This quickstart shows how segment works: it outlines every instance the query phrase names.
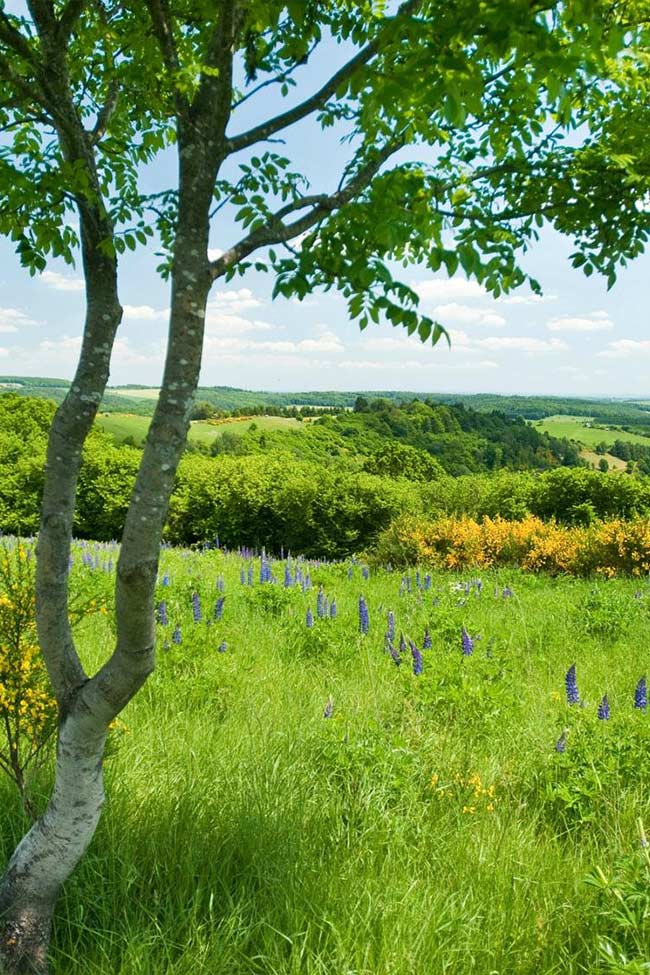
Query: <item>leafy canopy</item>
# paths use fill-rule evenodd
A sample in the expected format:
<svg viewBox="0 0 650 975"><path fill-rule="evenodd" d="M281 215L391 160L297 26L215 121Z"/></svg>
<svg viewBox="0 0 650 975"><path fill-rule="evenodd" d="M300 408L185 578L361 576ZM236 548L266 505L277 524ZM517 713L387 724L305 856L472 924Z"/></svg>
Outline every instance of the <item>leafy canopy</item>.
<svg viewBox="0 0 650 975"><path fill-rule="evenodd" d="M98 194L87 174L95 166L101 200L116 232L102 243L108 252L131 250L155 236L161 248L160 273L170 273L178 210L178 191L174 183L151 192L145 170L201 115L207 92L216 92L228 122L223 135L215 128L212 219L216 226L239 226L239 239L218 241L223 253L210 264L213 279L242 274L251 266L275 274L275 293L302 298L316 288L338 288L361 327L384 319L436 342L444 330L418 311L418 297L394 271L415 264L454 275L459 268L496 296L526 282L540 290L517 262L546 220L576 239L575 265L606 273L613 284L617 264L643 251L649 226L642 204L649 188L646 140L648 104L646 3L605 4L595 0L539 3L528 0L408 0L404 2L171 0L125 5L116 0L31 2L20 15L0 5L0 231L14 239L21 262L35 274L54 256L73 263L79 242L70 211ZM347 162L322 185L310 186L300 163L281 143L291 126L307 119L319 154L342 143ZM62 153L66 122L55 95L61 80L69 83L75 111L85 127L90 155ZM62 54L53 57L38 37L31 14L37 9L51 9ZM232 64L215 55L220 27L234 17Z"/></svg>

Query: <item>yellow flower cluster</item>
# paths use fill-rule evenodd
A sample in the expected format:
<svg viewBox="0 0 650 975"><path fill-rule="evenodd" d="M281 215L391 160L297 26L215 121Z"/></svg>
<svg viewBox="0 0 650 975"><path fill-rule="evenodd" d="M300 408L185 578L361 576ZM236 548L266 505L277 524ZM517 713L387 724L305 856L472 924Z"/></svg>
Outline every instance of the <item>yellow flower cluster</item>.
<svg viewBox="0 0 650 975"><path fill-rule="evenodd" d="M650 572L650 519L616 520L595 523L588 527L567 527L531 516L515 521L487 517L480 521L465 516L443 518L433 521L414 518L402 518L389 527L380 541L381 556L387 561L419 563L439 568L455 569L515 565L529 571L546 571L553 573L585 574L596 572L608 577L620 574L642 575Z"/></svg>
<svg viewBox="0 0 650 975"><path fill-rule="evenodd" d="M34 561L29 559L25 547L21 545L13 549L3 546L0 550L0 729L0 766L21 782L24 768L39 752L55 724L57 711L55 701L51 693L46 671L36 640L34 574Z"/></svg>
<svg viewBox="0 0 650 975"><path fill-rule="evenodd" d="M466 815L473 815L480 812L492 813L495 809L497 801L495 784L485 785L480 773L472 773L464 776L457 772L451 776L451 781L441 785L439 773L433 773L430 782L431 788L438 799L455 799L462 804L462 813Z"/></svg>

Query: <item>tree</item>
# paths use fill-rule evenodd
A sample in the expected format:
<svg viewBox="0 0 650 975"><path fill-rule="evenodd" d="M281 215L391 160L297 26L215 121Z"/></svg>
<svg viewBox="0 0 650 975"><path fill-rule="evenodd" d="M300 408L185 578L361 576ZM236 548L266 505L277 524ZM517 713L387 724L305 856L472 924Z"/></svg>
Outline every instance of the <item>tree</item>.
<svg viewBox="0 0 650 975"><path fill-rule="evenodd" d="M5 138L0 152L0 231L11 237L22 262L34 274L53 256L72 262L80 249L87 305L80 358L73 383L50 428L38 545L36 613L40 646L59 707L56 777L52 801L16 849L0 883L0 972L45 972L52 913L59 891L91 841L104 802L101 763L108 725L144 683L154 665L153 600L162 530L189 424L200 367L206 302L215 281L243 273L251 266L275 274L275 293L300 299L317 288L338 288L360 328L383 319L436 343L444 329L419 311L417 294L393 274L395 264L420 264L453 275L459 267L496 296L529 280L516 261L545 219L579 236L577 261L612 274L615 262L642 250L648 226L637 207L642 181L616 183L616 174L633 168L592 148L573 150L562 138L590 107L605 133L617 127L607 113L618 79L602 100L596 78L609 75L612 55L637 39L611 22L612 11L590 0L476 3L471 0L386 2L339 0L147 0L137 5L114 0L28 0L24 16L0 8L0 120ZM118 259L156 233L162 252L160 270L171 282L169 337L163 379L124 525L115 592L117 638L113 653L95 675L86 674L75 649L67 608L67 571L80 455L108 380L111 351L122 314L118 289ZM348 156L328 187L311 188L292 162L273 148L289 127L308 119L323 138L344 136ZM178 153L178 183L148 195L140 187L139 167L173 145ZM207 257L211 224L229 207L242 232L215 260ZM241 129L238 109L263 103L270 89L288 105ZM301 68L319 59L340 64L315 91L301 75ZM611 192L620 210L604 232L597 206ZM76 209L79 232L66 219Z"/></svg>

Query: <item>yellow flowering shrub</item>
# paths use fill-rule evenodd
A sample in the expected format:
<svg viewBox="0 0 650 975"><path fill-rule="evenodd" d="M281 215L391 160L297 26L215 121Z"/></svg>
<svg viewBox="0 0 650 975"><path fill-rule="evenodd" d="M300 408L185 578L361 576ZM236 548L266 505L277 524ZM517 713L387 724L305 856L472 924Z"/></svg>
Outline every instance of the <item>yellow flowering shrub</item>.
<svg viewBox="0 0 650 975"><path fill-rule="evenodd" d="M525 570L582 575L597 573L606 577L622 574L638 576L650 573L650 518L602 521L588 526L563 526L554 521L544 521L532 515L513 522L499 517L477 520L464 516L428 520L411 516L398 519L379 537L374 555L377 562L398 566L416 564L452 569L518 566Z"/></svg>
<svg viewBox="0 0 650 975"><path fill-rule="evenodd" d="M28 809L29 805L25 791L25 769L41 755L56 725L57 708L37 643L35 617L34 557L30 549L22 543L0 545L0 766L16 783Z"/></svg>
<svg viewBox="0 0 650 975"><path fill-rule="evenodd" d="M438 800L451 800L461 807L463 815L473 815L483 812L491 813L495 811L498 800L496 794L496 786L492 784L486 784L479 773L474 772L464 775L456 771L442 782L439 773L434 773L430 780L430 788Z"/></svg>

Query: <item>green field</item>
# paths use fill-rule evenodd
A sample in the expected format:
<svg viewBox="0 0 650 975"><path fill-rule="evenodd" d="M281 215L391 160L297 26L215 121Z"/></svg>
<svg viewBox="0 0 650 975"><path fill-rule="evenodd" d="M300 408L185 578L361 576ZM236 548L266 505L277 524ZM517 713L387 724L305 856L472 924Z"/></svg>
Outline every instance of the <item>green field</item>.
<svg viewBox="0 0 650 975"><path fill-rule="evenodd" d="M262 416L231 420L203 421L192 421L189 433L189 439L206 443L210 443L223 432L243 433L254 423L259 430L302 430L304 426L303 422L289 417ZM130 435L138 444L144 440L150 423L150 417L131 414L109 413L111 414L99 414L96 424L120 442Z"/></svg>
<svg viewBox="0 0 650 975"><path fill-rule="evenodd" d="M411 570L411 591L400 595L401 574L378 571L363 580L360 567L294 564L311 573L312 590L283 587L284 564L271 566L279 582L260 584L257 559L252 587L239 582L249 563L217 552L190 553L164 551L161 572L169 572L171 585L158 587L170 624L157 626L158 669L123 715L125 725L113 733L106 766L109 801L93 846L68 885L56 917L53 975L436 975L579 975L642 971L650 941L649 872L639 847L638 818L650 823L649 777L650 716L633 707L635 685L650 663L650 588L633 581L592 582L488 572L466 592L455 575L437 573L429 590L419 590ZM77 640L91 670L114 644L111 619L96 611L79 626ZM396 630L422 647L427 626L433 642L416 677L409 649L397 667L383 645L389 609L395 612ZM77 550L71 575L71 590L110 604L114 573L84 568ZM25 823L9 780L0 782L0 839L6 856ZM223 620L193 623L190 594L199 593L205 620L212 619L219 575L226 581ZM316 614L316 592L320 585L339 615L305 627L306 608ZM565 703L565 673L575 662L582 707ZM359 635L357 602L363 592L369 605L370 633ZM462 626L477 640L470 656L461 654ZM597 720L597 706L607 692L612 720ZM564 728L569 728L565 754L554 750ZM116 551L88 545L105 563ZM628 967L609 965L606 954L628 958ZM170 641L178 623L182 643ZM331 695L332 718L323 717ZM37 797L43 779L32 779Z"/></svg>
<svg viewBox="0 0 650 975"><path fill-rule="evenodd" d="M650 446L650 438L634 433L630 433L621 429L606 429L589 426L593 418L587 417L560 415L554 415L541 420L533 421L532 425L537 429L548 433L555 437L568 439L577 441L587 446L592 446L603 442L609 445L618 440Z"/></svg>

